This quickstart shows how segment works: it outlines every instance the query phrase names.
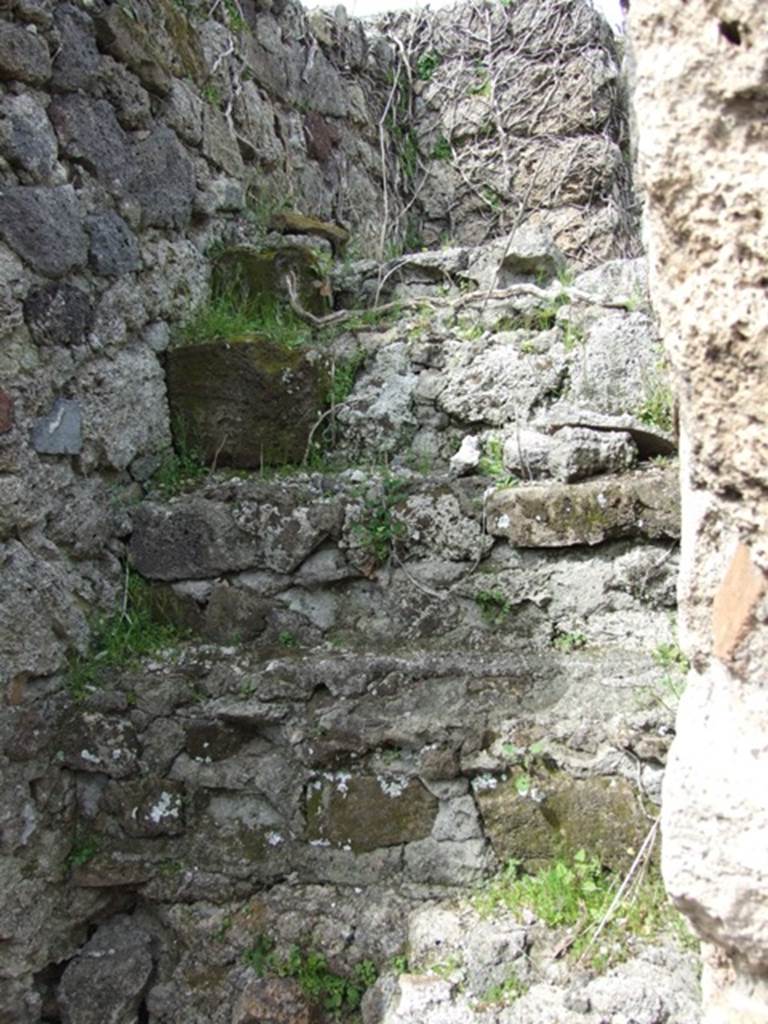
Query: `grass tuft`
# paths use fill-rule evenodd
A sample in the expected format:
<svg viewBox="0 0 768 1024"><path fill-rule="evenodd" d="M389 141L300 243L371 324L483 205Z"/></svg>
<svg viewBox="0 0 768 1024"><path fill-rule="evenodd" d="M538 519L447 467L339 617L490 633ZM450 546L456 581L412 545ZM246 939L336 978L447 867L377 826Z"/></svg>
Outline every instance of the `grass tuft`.
<svg viewBox="0 0 768 1024"><path fill-rule="evenodd" d="M122 606L109 615L96 619L92 626L92 635L88 650L84 653L75 655L70 659L67 676L68 689L75 700L82 700L103 681L110 672L134 663L140 658L177 643L184 635L174 627L160 624L153 620L150 585L140 577L128 572Z"/></svg>

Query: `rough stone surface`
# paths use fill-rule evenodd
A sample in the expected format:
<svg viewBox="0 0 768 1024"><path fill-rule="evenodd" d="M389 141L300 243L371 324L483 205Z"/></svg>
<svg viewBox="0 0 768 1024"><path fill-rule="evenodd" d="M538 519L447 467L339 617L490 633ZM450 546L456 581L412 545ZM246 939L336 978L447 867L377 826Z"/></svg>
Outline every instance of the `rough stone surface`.
<svg viewBox="0 0 768 1024"><path fill-rule="evenodd" d="M140 264L139 246L136 237L122 218L112 212L89 217L86 221L86 228L90 237L89 259L96 273L106 276L116 276L136 270Z"/></svg>
<svg viewBox="0 0 768 1024"><path fill-rule="evenodd" d="M311 433L325 405L329 381L327 362L319 352L290 350L265 339L253 338L179 347L171 350L167 358L167 379L171 413L201 453L206 462L248 468L301 462L305 456Z"/></svg>
<svg viewBox="0 0 768 1024"><path fill-rule="evenodd" d="M58 278L85 265L87 257L87 237L83 229L82 213L74 189L67 185L54 188L39 186L13 187L0 190L0 232L10 247L36 270L45 275Z"/></svg>
<svg viewBox="0 0 768 1024"><path fill-rule="evenodd" d="M51 75L51 60L45 41L35 34L18 25L3 20L0 24L0 77L4 80L16 80L36 85L44 84Z"/></svg>
<svg viewBox="0 0 768 1024"><path fill-rule="evenodd" d="M569 485L528 486L496 491L487 503L488 529L492 535L505 537L518 546L555 547L573 544L597 544L609 538L622 536L677 537L680 531L680 511L676 477L672 472L655 470Z"/></svg>
<svg viewBox="0 0 768 1024"><path fill-rule="evenodd" d="M632 786L623 780L574 780L535 772L530 779L526 776L522 794L517 778L512 778L490 789L480 789L476 795L485 830L501 863L516 859L532 872L559 856L571 857L580 849L588 849L607 866L619 872L627 871L648 832L649 824Z"/></svg>
<svg viewBox="0 0 768 1024"><path fill-rule="evenodd" d="M23 307L25 320L36 343L41 345L62 346L67 347L84 343L92 318L92 307L88 294L77 287L66 283L52 283L32 290L26 296Z"/></svg>
<svg viewBox="0 0 768 1024"><path fill-rule="evenodd" d="M72 1024L120 1024L135 1017L151 975L153 965L150 936L141 928L131 925L130 919L118 917L100 927L74 960L65 968L59 990L59 999L66 1018Z"/></svg>
<svg viewBox="0 0 768 1024"><path fill-rule="evenodd" d="M52 184L58 153L57 141L44 108L28 94L6 97L0 120L0 153L14 166L26 175L25 183L36 184Z"/></svg>
<svg viewBox="0 0 768 1024"><path fill-rule="evenodd" d="M62 455L78 455L82 449L82 415L80 402L74 400L58 398L49 413L35 422L32 432L32 442L36 451L41 454Z"/></svg>
<svg viewBox="0 0 768 1024"><path fill-rule="evenodd" d="M768 931L764 870L749 853L768 829L764 785L766 758L761 726L768 713L765 684L768 650L764 607L744 624L741 642L713 647L712 610L717 590L728 587L729 564L741 542L756 575L768 573L766 407L768 360L765 338L764 252L767 239L760 195L768 168L761 118L766 92L766 11L762 4L748 0L732 5L710 2L680 24L652 0L642 0L631 11L637 51L637 112L640 125L639 162L649 207L649 229L652 240L651 289L677 379L680 401L684 526L681 589L681 637L696 668L687 691L664 793L664 873L672 896L713 948L704 961L705 1020L719 1024L768 1020L763 992L768 971Z"/></svg>
<svg viewBox="0 0 768 1024"><path fill-rule="evenodd" d="M0 438L0 841L1 1018L20 1024L50 1020L215 1024L280 1015L292 1021L322 1017L288 981L254 969L268 948L280 959L323 955L330 971L351 980L405 952L410 911L423 911L418 954L440 971L438 937L467 960L461 974L404 983L403 1021L501 1024L514 1007L478 1008L485 992L519 970L525 984L536 983L529 957L559 974L530 1012L565 1021L563 967L532 925L443 906L429 925L425 905L458 897L500 868L479 806L481 794L505 788L519 767L508 752L545 741L548 771L573 787L625 792L632 785L657 801L673 722L667 676L651 653L670 638L677 561L672 540L641 536L536 549L517 546L487 530L495 485L504 481L503 446L515 432L536 429L562 447L561 474L614 467L635 444L639 461L672 452L672 442L634 420L634 383L606 414L607 379L626 375L627 354L609 332L640 346L641 269L619 261L600 272L597 261L634 251L614 47L593 10L581 0L474 7L362 25L342 11L306 13L291 0L200 5L144 0L115 4L12 0L2 5L2 31L51 56L50 79L3 82L0 282L0 388L13 414ZM188 320L235 281L222 252L260 253L252 299L275 301L287 262L302 269L301 304L317 315L404 300L400 309L359 313L318 332L316 347L334 368L334 405L318 427L319 468L283 476L229 471L214 448L204 476L179 433L172 451L164 367ZM76 458L36 451L34 440L58 397L81 408L81 446ZM477 440L459 479L449 461L467 435ZM676 983L668 972L653 979L665 1012ZM580 366L599 367L599 396L591 402ZM122 645L126 638L158 643L145 658ZM742 614L736 634L762 613L759 601ZM627 983L627 1006L644 1014L646 1004ZM341 246L371 259L337 265ZM619 1015L616 991L605 994L605 1014ZM593 841L582 817L574 846ZM405 49L413 56L410 76L397 61ZM394 95L392 75L414 87ZM297 418L291 394L279 410ZM171 643L168 623L187 631Z"/></svg>

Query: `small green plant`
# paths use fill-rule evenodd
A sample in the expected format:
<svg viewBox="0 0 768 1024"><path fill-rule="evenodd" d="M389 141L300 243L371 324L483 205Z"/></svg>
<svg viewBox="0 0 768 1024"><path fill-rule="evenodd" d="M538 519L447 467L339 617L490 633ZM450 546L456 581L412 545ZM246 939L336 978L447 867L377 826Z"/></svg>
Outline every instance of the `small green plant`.
<svg viewBox="0 0 768 1024"><path fill-rule="evenodd" d="M492 1005L499 1006L508 1006L526 993L528 987L516 974L512 973L502 982L488 988L479 999L480 1006L487 1006Z"/></svg>
<svg viewBox="0 0 768 1024"><path fill-rule="evenodd" d="M189 432L184 421L180 419L175 421L173 427L174 449L165 456L152 478L152 484L166 497L177 495L204 477L209 472L198 449L189 439Z"/></svg>
<svg viewBox="0 0 768 1024"><path fill-rule="evenodd" d="M397 506L403 502L405 495L403 482L386 474L376 495L365 497L362 518L355 524L354 531L362 546L378 564L384 564L391 556L398 541L406 536L406 525L396 518L394 513Z"/></svg>
<svg viewBox="0 0 768 1024"><path fill-rule="evenodd" d="M67 857L67 862L70 867L78 867L86 864L95 857L101 847L100 839L94 833L77 831L72 846Z"/></svg>
<svg viewBox="0 0 768 1024"><path fill-rule="evenodd" d="M390 967L392 971L398 974L402 974L409 973L410 969L408 958L404 953L393 957L390 962Z"/></svg>
<svg viewBox="0 0 768 1024"><path fill-rule="evenodd" d="M294 634L289 631L283 631L278 636L278 643L283 647L289 649L295 648L298 642Z"/></svg>
<svg viewBox="0 0 768 1024"><path fill-rule="evenodd" d="M533 874L523 874L519 862L511 860L496 877L483 884L474 895L472 902L480 914L488 916L505 909L519 916L527 908L549 927L566 927L570 929L567 947L571 958L600 970L621 962L634 952L638 942L655 942L662 934L671 937L683 948L691 948L692 938L683 919L668 900L658 870L645 859L640 869L624 878L613 872L604 871L597 858L580 849L569 861L559 860ZM645 857L650 857L654 830Z"/></svg>
<svg viewBox="0 0 768 1024"><path fill-rule="evenodd" d="M499 626L505 621L511 610L510 602L499 589L481 590L475 596L475 602L478 606L485 621L492 626Z"/></svg>
<svg viewBox="0 0 768 1024"><path fill-rule="evenodd" d="M652 653L653 658L657 665L664 670L653 689L651 696L657 702L674 712L685 688L687 674L690 668L690 661L682 651L678 642L661 642Z"/></svg>
<svg viewBox="0 0 768 1024"><path fill-rule="evenodd" d="M267 936L258 936L254 944L243 956L243 961L260 976L271 974L295 979L304 993L334 1019L338 1019L342 1013L358 1010L364 991L373 984L377 976L376 968L372 961L364 960L356 965L349 979L329 971L326 958L319 952L312 950L304 950L298 945L291 946L285 958L278 956L274 949L274 944Z"/></svg>
<svg viewBox="0 0 768 1024"><path fill-rule="evenodd" d="M566 351L570 351L579 345L583 344L586 338L584 328L569 321L564 321L561 325L563 332L563 344Z"/></svg>
<svg viewBox="0 0 768 1024"><path fill-rule="evenodd" d="M660 667L677 671L687 673L690 668L690 661L681 649L678 643L674 641L672 642L662 642L656 647L653 653L654 660Z"/></svg>
<svg viewBox="0 0 768 1024"><path fill-rule="evenodd" d="M427 973L442 978L448 978L461 968L463 964L461 957L457 954L452 954L442 960L427 965L425 969Z"/></svg>
<svg viewBox="0 0 768 1024"><path fill-rule="evenodd" d="M91 640L88 650L71 658L68 667L67 680L69 691L74 699L82 701L89 691L97 687L102 677L111 671L134 663L141 657L177 643L184 636L179 630L171 626L160 624L154 620L150 585L134 573L128 573L122 606L109 615L97 619L93 624Z"/></svg>
<svg viewBox="0 0 768 1024"><path fill-rule="evenodd" d="M247 26L239 4L236 0L223 0L226 14L227 23L231 31L236 32L242 31Z"/></svg>
<svg viewBox="0 0 768 1024"><path fill-rule="evenodd" d="M662 354L656 365L642 401L635 411L637 418L642 422L663 431L669 432L673 431L674 411L674 399L669 381L668 368L665 360Z"/></svg>
<svg viewBox="0 0 768 1024"><path fill-rule="evenodd" d="M438 160L449 160L452 155L452 148L449 140L441 134L436 141L431 152L432 158Z"/></svg>
<svg viewBox="0 0 768 1024"><path fill-rule="evenodd" d="M430 50L423 54L417 59L416 66L417 77L423 81L429 81L437 68L439 67L442 61L441 55L436 50Z"/></svg>
<svg viewBox="0 0 768 1024"><path fill-rule="evenodd" d="M210 105L218 107L221 102L221 92L219 87L213 82L208 82L202 89L202 96Z"/></svg>
<svg viewBox="0 0 768 1024"><path fill-rule="evenodd" d="M243 289L234 287L202 303L183 326L174 344L188 345L201 344L217 341L244 342L265 339L290 349L302 346L311 340L311 328L298 318L295 313L275 296L249 297Z"/></svg>
<svg viewBox="0 0 768 1024"><path fill-rule="evenodd" d="M489 438L484 442L483 453L478 465L478 469L480 473L491 478L497 487L513 487L519 482L515 476L509 473L504 464L504 442L497 438Z"/></svg>
<svg viewBox="0 0 768 1024"><path fill-rule="evenodd" d="M462 318L457 323L455 329L456 333L462 340L471 341L476 341L483 337L484 331L482 324L478 321L466 318Z"/></svg>
<svg viewBox="0 0 768 1024"><path fill-rule="evenodd" d="M585 913L597 916L604 909L610 889L610 881L605 877L598 859L588 857L582 849L575 854L571 864L559 861L533 875L522 873L519 862L511 860L499 875L479 890L474 899L476 909L482 914L487 915L499 909L506 909L518 913L527 907L548 927L577 924Z"/></svg>
<svg viewBox="0 0 768 1024"><path fill-rule="evenodd" d="M533 788L533 773L536 766L539 762L544 751L544 744L539 740L527 747L519 747L510 742L502 744L502 754L510 760L513 765L517 765L521 770L515 774L514 781L515 789L520 796L525 797L529 796Z"/></svg>
<svg viewBox="0 0 768 1024"><path fill-rule="evenodd" d="M558 632L552 640L553 647L560 652L565 654L569 654L576 650L582 649L587 645L588 639L584 633L578 630L564 632Z"/></svg>

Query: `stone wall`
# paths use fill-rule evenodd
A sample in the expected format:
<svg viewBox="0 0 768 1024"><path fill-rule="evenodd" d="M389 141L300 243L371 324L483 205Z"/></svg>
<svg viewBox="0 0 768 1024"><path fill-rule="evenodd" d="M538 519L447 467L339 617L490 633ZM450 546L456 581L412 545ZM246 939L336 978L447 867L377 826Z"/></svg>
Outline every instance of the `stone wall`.
<svg viewBox="0 0 768 1024"><path fill-rule="evenodd" d="M683 462L683 566L680 584L682 638L693 663L664 795L665 875L671 893L709 946L705 959L706 1020L715 1024L768 1021L768 915L764 850L768 818L765 796L768 779L765 688L768 657L766 598L768 490L768 327L766 321L766 235L764 201L768 164L765 116L768 102L768 25L764 4L742 0L696 4L673 16L655 0L640 0L632 5L632 29L638 67L636 99L640 137L641 172L647 193L654 301L679 385Z"/></svg>
<svg viewBox="0 0 768 1024"><path fill-rule="evenodd" d="M649 825L672 727L669 696L653 647L671 640L678 520L673 468L674 441L651 401L662 383L642 259L613 259L631 246L613 45L589 6L573 0L454 10L469 38L487 23L492 39L462 56L446 17L367 32L340 13L308 15L292 3L63 3L11 0L0 17L0 269L3 309L0 358L0 678L3 688L0 880L1 1022L95 1024L107 1019L242 1024L258 1019L258 942L310 943L343 972L365 957L383 966L403 945L407 912L425 900L454 894L512 856L532 867L586 844L608 865L622 867ZM263 446L227 450L215 415L204 476L171 497L158 472L171 447L169 407L189 383L178 331L210 293L212 254L233 243L279 250L286 241L268 225L285 204L349 228L348 259L321 241L326 289L346 304L401 303L390 321L348 320L330 335L311 330L301 358L269 349L271 399L295 411L296 362L314 362L326 465L276 480L264 469ZM88 648L98 612L135 616L131 584L140 583L153 619L186 630L182 644L118 662ZM509 174L490 199L455 174L473 152ZM509 91L516 61L547 102L527 129ZM412 227L430 242L454 227L463 244L432 252L398 252ZM326 372L348 374L346 395L328 399ZM434 116L457 159L435 155ZM445 185L455 220L433 207ZM226 338L203 348L227 352L248 341ZM468 99L434 88L447 74ZM559 95L565 65L576 94ZM504 108L512 121L482 128ZM251 425L231 414L225 430Z"/></svg>
<svg viewBox="0 0 768 1024"><path fill-rule="evenodd" d="M411 176L420 234L429 245L449 238L458 243L479 243L507 233L524 223L546 226L569 259L586 267L617 256L637 255L636 215L627 166L629 142L617 40L592 6L571 0L548 3L485 4L448 8L426 15L397 15L391 27L413 59L411 130L419 153Z"/></svg>
<svg viewBox="0 0 768 1024"><path fill-rule="evenodd" d="M349 253L361 255L401 246L412 207L417 229L431 221L415 179L402 176L404 113L386 115L400 94L396 79L416 78L404 102L426 125L431 86L416 98L420 49L402 62L403 45L347 19L343 12L307 14L292 2L263 9L249 0L240 5L196 3L58 4L28 1L4 4L0 26L0 185L0 280L3 296L0 357L0 536L4 571L0 583L0 672L4 681L49 676L87 639L86 609L111 604L119 574L119 509L137 497L171 445L163 363L170 337L208 294L211 248L227 241L263 242L271 213L287 204L345 225L353 232ZM581 2L557 0L551 12L563 53L578 53L600 72L579 77L579 116L564 113L562 129L585 133L608 154L602 179L614 209L623 172L616 144L623 115L615 94L613 52L604 28ZM585 263L621 250L624 233L600 226L601 242L591 256L583 237L561 239L566 252ZM543 203L529 198L528 184L542 176L519 170L514 188L515 220L533 214ZM494 32L507 42L521 28L505 7L493 14ZM547 172L577 173L567 144L545 160ZM507 80L517 55L507 44L491 54ZM416 120L409 139L427 153L432 137ZM542 51L520 58L544 68L554 42L547 37ZM460 60L455 41L444 43L446 70ZM456 191L455 217L470 222L470 209ZM542 206L563 212L571 201L553 194ZM593 211L594 203L578 200L567 217ZM486 142L487 158L497 163L499 136ZM494 218L491 233L510 227L509 219ZM552 93L551 110L570 102ZM586 115L593 89L597 113ZM15 629L18 621L30 621L29 632ZM582 197L590 169L576 189ZM540 25L524 25L526 39Z"/></svg>

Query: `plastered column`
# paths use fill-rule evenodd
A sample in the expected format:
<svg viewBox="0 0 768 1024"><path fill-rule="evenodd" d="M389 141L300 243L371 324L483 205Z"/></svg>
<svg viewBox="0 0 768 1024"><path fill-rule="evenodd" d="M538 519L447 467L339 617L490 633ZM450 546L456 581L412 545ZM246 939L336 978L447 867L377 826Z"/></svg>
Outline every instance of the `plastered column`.
<svg viewBox="0 0 768 1024"><path fill-rule="evenodd" d="M632 0L631 31L637 66L635 101L639 138L639 170L645 192L653 297L679 390L683 503L683 565L680 583L680 634L693 666L680 711L663 797L663 870L669 891L705 942L703 982L706 1024L761 1024L768 1021L768 492L768 7L763 0Z"/></svg>

